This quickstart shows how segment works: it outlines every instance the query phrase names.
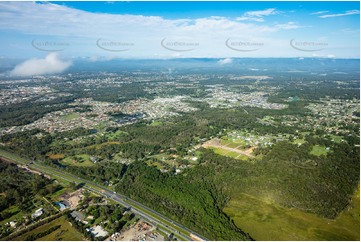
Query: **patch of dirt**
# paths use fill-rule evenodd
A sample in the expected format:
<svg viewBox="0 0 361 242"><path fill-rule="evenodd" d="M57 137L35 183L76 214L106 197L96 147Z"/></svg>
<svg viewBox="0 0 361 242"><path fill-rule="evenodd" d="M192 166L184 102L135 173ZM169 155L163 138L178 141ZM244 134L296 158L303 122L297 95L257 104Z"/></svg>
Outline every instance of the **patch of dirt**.
<svg viewBox="0 0 361 242"><path fill-rule="evenodd" d="M254 147L252 147L246 150L241 150L234 148L228 147L224 145L221 145L221 140L217 138L210 140L206 142L202 145L205 148L211 147L220 148L229 151L235 152L241 155L243 155L247 156L251 158L255 158L256 157L250 154L253 152Z"/></svg>
<svg viewBox="0 0 361 242"><path fill-rule="evenodd" d="M107 240L114 241L139 241L143 240L148 241L164 241L164 237L159 234L159 233L155 231L156 229L154 226L148 223L141 220L140 221L125 231L121 233L117 233L108 238Z"/></svg>
<svg viewBox="0 0 361 242"><path fill-rule="evenodd" d="M67 193L61 196L62 201L63 199L64 204L70 207L71 208L75 208L77 207L79 203L82 199L84 197L82 193L83 191L83 189L79 189L71 193Z"/></svg>

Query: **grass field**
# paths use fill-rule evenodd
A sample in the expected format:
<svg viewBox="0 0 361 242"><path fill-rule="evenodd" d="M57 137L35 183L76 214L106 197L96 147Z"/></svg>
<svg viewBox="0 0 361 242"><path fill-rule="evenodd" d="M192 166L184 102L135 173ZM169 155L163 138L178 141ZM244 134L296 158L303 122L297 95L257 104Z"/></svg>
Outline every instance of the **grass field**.
<svg viewBox="0 0 361 242"><path fill-rule="evenodd" d="M221 141L221 145L223 145L231 148L235 148L241 145L241 147L246 145L246 142L244 140L238 139L234 139L234 140L230 138L228 139L227 139L224 137L222 137Z"/></svg>
<svg viewBox="0 0 361 242"><path fill-rule="evenodd" d="M231 148L235 148L239 147L240 148L246 144L242 143L239 143L229 142L224 145Z"/></svg>
<svg viewBox="0 0 361 242"><path fill-rule="evenodd" d="M244 231L250 234L253 239L258 240L355 240L359 241L360 237L360 187L353 196L351 205L347 208L334 220L319 217L313 214L298 210L280 207L272 203L272 200L263 199L259 199L246 194L240 194L231 199L224 209L224 212L230 216L234 221L236 225Z"/></svg>
<svg viewBox="0 0 361 242"><path fill-rule="evenodd" d="M154 121L149 125L152 126L158 126L164 123L161 122L159 121Z"/></svg>
<svg viewBox="0 0 361 242"><path fill-rule="evenodd" d="M239 153L231 151L226 150L221 148L216 148L212 147L209 149L211 149L217 154L225 156L234 158L238 160L247 160L248 158L248 157L244 155L240 155Z"/></svg>
<svg viewBox="0 0 361 242"><path fill-rule="evenodd" d="M116 141L109 141L107 142L102 143L100 144L96 144L88 146L86 147L91 148L100 149L104 146L115 144L120 144L120 142Z"/></svg>
<svg viewBox="0 0 361 242"><path fill-rule="evenodd" d="M64 158L64 154L51 154L50 153L49 158L54 159L60 159Z"/></svg>
<svg viewBox="0 0 361 242"><path fill-rule="evenodd" d="M79 114L75 113L72 113L62 116L62 119L66 120L70 120L79 118L81 116Z"/></svg>
<svg viewBox="0 0 361 242"><path fill-rule="evenodd" d="M55 226L60 225L61 225L61 227L49 234L43 237L37 239L37 241L55 241L59 240L70 241L79 241L84 240L83 235L74 228L72 227L71 223L66 220L64 216L54 220L44 225L40 226L35 229L24 234L18 237L14 238L15 241L23 241L25 240L31 235L37 234L45 231Z"/></svg>
<svg viewBox="0 0 361 242"><path fill-rule="evenodd" d="M306 142L305 139L296 139L291 143L296 144L304 144Z"/></svg>
<svg viewBox="0 0 361 242"><path fill-rule="evenodd" d="M54 193L53 193L49 196L53 199L56 199L56 201L58 197L63 194L67 192L70 192L71 190L71 189L67 187L63 187L63 188L59 190Z"/></svg>
<svg viewBox="0 0 361 242"><path fill-rule="evenodd" d="M342 137L340 136L334 135L330 135L332 140L333 140L333 142L337 143L341 143L342 139Z"/></svg>
<svg viewBox="0 0 361 242"><path fill-rule="evenodd" d="M326 155L327 155L328 151L325 146L315 145L314 147L313 145L311 152L310 150L310 154L317 156Z"/></svg>
<svg viewBox="0 0 361 242"><path fill-rule="evenodd" d="M18 220L18 219L23 217L25 214L21 211L20 210L17 206L13 205L15 206L12 206L2 211L3 212L11 213L14 214L10 217L6 219L0 221L0 225L3 225L11 221Z"/></svg>
<svg viewBox="0 0 361 242"><path fill-rule="evenodd" d="M153 166L154 166L158 168L158 169L162 169L165 167L159 162L152 162L148 160L146 163L148 164L146 165Z"/></svg>
<svg viewBox="0 0 361 242"><path fill-rule="evenodd" d="M67 157L61 161L61 162L69 165L83 167L87 167L94 166L94 163L90 160L90 156L86 154L82 154L80 155L76 155L74 156L83 160L83 162L78 162L73 158L75 157Z"/></svg>
<svg viewBox="0 0 361 242"><path fill-rule="evenodd" d="M115 132L109 132L105 133L106 136L108 141L112 141L119 138L123 135L125 134L125 135L129 133L122 131L118 130Z"/></svg>

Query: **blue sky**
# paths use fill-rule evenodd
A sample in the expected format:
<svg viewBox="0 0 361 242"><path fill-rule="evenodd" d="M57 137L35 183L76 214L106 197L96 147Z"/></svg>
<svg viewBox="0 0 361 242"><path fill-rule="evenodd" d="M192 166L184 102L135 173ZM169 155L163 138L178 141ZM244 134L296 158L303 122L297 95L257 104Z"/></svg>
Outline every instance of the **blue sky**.
<svg viewBox="0 0 361 242"><path fill-rule="evenodd" d="M0 2L0 58L25 58L42 57L54 51L66 58L85 58L91 60L100 60L118 58L167 58L200 57L230 58L239 57L317 57L340 58L359 58L360 47L359 16L360 2L343 2L338 2L44 2Z"/></svg>
<svg viewBox="0 0 361 242"><path fill-rule="evenodd" d="M261 9L275 8L276 7L284 11L292 11L296 9L300 12L308 13L311 12L324 11L325 9L332 10L339 12L360 8L359 7L357 2L345 2L340 4L340 2L315 2L271 2L267 1L255 2L248 1L244 2L220 2L214 1L208 2L196 1L188 2L190 1L181 2L177 1L169 2L103 2L94 2L90 4L87 2L61 2L51 2L54 3L59 4L91 12L98 13L127 14L154 16L161 16L168 19L187 18L196 18L214 16L239 17L240 14L249 11L257 11Z"/></svg>

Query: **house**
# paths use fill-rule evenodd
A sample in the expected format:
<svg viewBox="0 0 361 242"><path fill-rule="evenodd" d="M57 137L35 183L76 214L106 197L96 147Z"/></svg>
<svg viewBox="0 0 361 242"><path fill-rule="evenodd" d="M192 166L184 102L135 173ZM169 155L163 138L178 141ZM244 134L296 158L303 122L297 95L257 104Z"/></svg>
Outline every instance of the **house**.
<svg viewBox="0 0 361 242"><path fill-rule="evenodd" d="M7 223L4 225L8 225L13 228L16 228L16 222L15 221L11 221Z"/></svg>
<svg viewBox="0 0 361 242"><path fill-rule="evenodd" d="M60 207L60 211L62 211L69 207L69 205L68 207L65 203L61 202L56 202L55 204L59 206Z"/></svg>
<svg viewBox="0 0 361 242"><path fill-rule="evenodd" d="M33 217L33 219L38 217L42 215L44 213L43 208L40 208L34 212L31 216L32 219Z"/></svg>
<svg viewBox="0 0 361 242"><path fill-rule="evenodd" d="M84 214L78 211L73 211L71 214L72 217L77 221L78 221L82 222L84 219Z"/></svg>

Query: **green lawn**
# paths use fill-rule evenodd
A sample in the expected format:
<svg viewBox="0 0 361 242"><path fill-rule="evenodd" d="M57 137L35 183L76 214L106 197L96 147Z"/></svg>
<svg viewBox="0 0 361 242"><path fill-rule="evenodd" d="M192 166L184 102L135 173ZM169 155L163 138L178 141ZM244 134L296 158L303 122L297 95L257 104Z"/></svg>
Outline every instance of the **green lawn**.
<svg viewBox="0 0 361 242"><path fill-rule="evenodd" d="M331 140L333 140L333 142L337 143L341 143L342 139L342 137L341 136L333 135L329 135L331 136Z"/></svg>
<svg viewBox="0 0 361 242"><path fill-rule="evenodd" d="M240 148L245 144L243 143L237 143L231 142L229 143L225 146L232 148L236 148L240 146L241 144L242 146Z"/></svg>
<svg viewBox="0 0 361 242"><path fill-rule="evenodd" d="M227 156L229 156L233 158L239 157L241 155L239 153L231 151L230 150L227 154Z"/></svg>
<svg viewBox="0 0 361 242"><path fill-rule="evenodd" d="M69 191L70 189L66 187L63 188L56 192L50 195L52 196L49 196L53 199L55 199L61 195Z"/></svg>
<svg viewBox="0 0 361 242"><path fill-rule="evenodd" d="M360 189L358 188L353 197L351 205L347 208L334 220L324 218L296 209L285 208L275 205L272 201L272 194L267 198L259 199L246 194L239 194L231 199L229 203L224 207L224 212L233 219L236 225L244 231L250 234L253 239L258 240L333 240L354 240L359 241L360 237Z"/></svg>
<svg viewBox="0 0 361 242"><path fill-rule="evenodd" d="M227 155L229 151L219 148L217 148L211 147L211 148L215 153L220 155L227 156Z"/></svg>
<svg viewBox="0 0 361 242"><path fill-rule="evenodd" d="M159 162L152 162L148 160L146 163L148 164L146 165L153 166L154 166L158 168L158 169L162 169L165 167Z"/></svg>
<svg viewBox="0 0 361 242"><path fill-rule="evenodd" d="M87 148L91 148L100 149L104 146L115 144L120 144L120 142L116 141L108 141L100 144L96 144L87 146Z"/></svg>
<svg viewBox="0 0 361 242"><path fill-rule="evenodd" d="M67 157L61 161L61 162L69 165L83 167L87 167L94 166L94 163L90 160L90 156L86 154L82 154L80 155L76 155L73 157ZM79 158L83 160L83 162L78 162L73 158L75 157Z"/></svg>
<svg viewBox="0 0 361 242"><path fill-rule="evenodd" d="M227 139L222 137L221 141L221 145L226 145L230 143L231 142Z"/></svg>
<svg viewBox="0 0 361 242"><path fill-rule="evenodd" d="M224 156L230 157L234 158L238 160L247 160L248 158L247 156L241 155L240 154L236 152L230 151L220 148L216 148L212 147L213 148L209 148L211 149L217 154Z"/></svg>
<svg viewBox="0 0 361 242"><path fill-rule="evenodd" d="M310 150L310 154L317 156L326 155L327 155L328 151L325 146L315 145L314 147L313 145L311 152Z"/></svg>
<svg viewBox="0 0 361 242"><path fill-rule="evenodd" d="M162 122L158 121L154 121L149 125L152 126L158 126L162 124Z"/></svg>
<svg viewBox="0 0 361 242"><path fill-rule="evenodd" d="M241 145L243 146L247 144L246 143L245 141L241 139L237 139L233 140L232 138L227 138L229 139L222 139L221 141L221 145L223 145L231 148L235 148Z"/></svg>
<svg viewBox="0 0 361 242"><path fill-rule="evenodd" d="M82 234L79 232L73 227L72 227L71 223L66 220L64 216L63 216L48 223L44 225L38 227L33 230L13 239L13 240L18 241L23 241L25 240L31 235L37 234L45 231L55 226L60 225L61 225L61 227L49 234L43 237L37 239L37 241L54 241L58 240L71 241L78 241L85 240Z"/></svg>
<svg viewBox="0 0 361 242"><path fill-rule="evenodd" d="M62 116L62 119L66 120L70 120L79 118L81 116L77 113L72 113Z"/></svg>
<svg viewBox="0 0 361 242"><path fill-rule="evenodd" d="M306 141L303 139L296 139L291 143L296 144L304 144Z"/></svg>
<svg viewBox="0 0 361 242"><path fill-rule="evenodd" d="M115 132L105 133L105 134L107 138L107 140L111 141L119 138L119 136L120 138L122 134L127 134L127 132L122 131L118 130Z"/></svg>

